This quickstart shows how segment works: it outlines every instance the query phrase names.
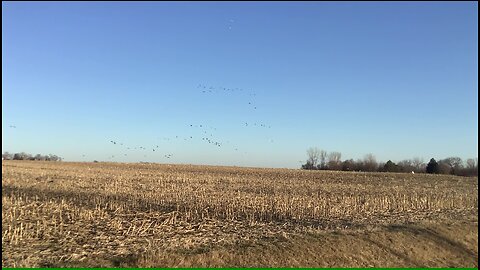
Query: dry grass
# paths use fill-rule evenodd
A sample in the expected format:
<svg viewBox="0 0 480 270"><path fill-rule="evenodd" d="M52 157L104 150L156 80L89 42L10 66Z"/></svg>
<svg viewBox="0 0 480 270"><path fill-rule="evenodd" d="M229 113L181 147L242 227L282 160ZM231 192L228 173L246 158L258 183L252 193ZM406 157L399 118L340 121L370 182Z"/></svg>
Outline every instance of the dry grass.
<svg viewBox="0 0 480 270"><path fill-rule="evenodd" d="M2 161L2 266L111 266L148 264L149 257L167 252L190 254L204 253L219 247L232 247L264 241L285 241L295 236L314 231L374 229L380 225L401 224L423 220L455 219L461 216L478 216L478 178L467 178L451 176L408 174L335 172L177 165L93 163L61 163L14 161Z"/></svg>

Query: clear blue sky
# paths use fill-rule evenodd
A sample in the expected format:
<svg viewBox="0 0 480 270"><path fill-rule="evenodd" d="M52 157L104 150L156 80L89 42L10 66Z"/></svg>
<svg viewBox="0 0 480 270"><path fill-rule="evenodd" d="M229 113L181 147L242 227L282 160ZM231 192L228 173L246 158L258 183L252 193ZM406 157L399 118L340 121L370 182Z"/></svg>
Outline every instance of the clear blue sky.
<svg viewBox="0 0 480 270"><path fill-rule="evenodd" d="M459 156L465 159L478 156L478 4L474 2L385 2L381 3L313 2L71 2L28 3L2 2L2 151L56 154L68 161L88 161L97 160L127 162L137 161L297 168L306 157L306 149L311 146L342 153L342 158L358 159L371 152L381 161L421 157L425 159Z"/></svg>

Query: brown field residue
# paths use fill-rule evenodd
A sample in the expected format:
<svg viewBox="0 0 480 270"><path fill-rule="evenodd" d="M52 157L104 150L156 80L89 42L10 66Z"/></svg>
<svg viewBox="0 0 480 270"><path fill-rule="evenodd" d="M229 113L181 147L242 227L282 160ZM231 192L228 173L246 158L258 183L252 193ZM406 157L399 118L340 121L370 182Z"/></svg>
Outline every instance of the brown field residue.
<svg viewBox="0 0 480 270"><path fill-rule="evenodd" d="M143 267L269 267L449 267L453 266L478 267L478 178L417 174L335 172L183 165L2 161L2 266L24 267L77 266L115 267L120 266Z"/></svg>

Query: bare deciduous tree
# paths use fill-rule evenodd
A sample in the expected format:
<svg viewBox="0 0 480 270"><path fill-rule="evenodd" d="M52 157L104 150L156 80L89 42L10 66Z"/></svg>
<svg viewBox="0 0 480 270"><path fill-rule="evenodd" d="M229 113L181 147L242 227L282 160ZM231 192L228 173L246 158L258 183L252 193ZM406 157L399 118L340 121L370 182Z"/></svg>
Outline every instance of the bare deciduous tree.
<svg viewBox="0 0 480 270"><path fill-rule="evenodd" d="M308 157L307 164L311 164L313 167L317 167L316 166L320 157L320 153L321 151L316 147L309 147L311 148L307 149L307 155Z"/></svg>
<svg viewBox="0 0 480 270"><path fill-rule="evenodd" d="M8 152L4 152L2 156L3 159L5 160L9 160L13 159L13 155Z"/></svg>
<svg viewBox="0 0 480 270"><path fill-rule="evenodd" d="M413 165L413 161L409 159L407 159L399 162L398 162L397 166L398 165L400 171L407 172L415 171L415 166Z"/></svg>
<svg viewBox="0 0 480 270"><path fill-rule="evenodd" d="M36 160L43 161L47 158L46 157L40 154L37 154L34 159Z"/></svg>
<svg viewBox="0 0 480 270"><path fill-rule="evenodd" d="M15 153L13 157L14 160L29 160L31 157L31 155L24 152L20 152L22 153Z"/></svg>
<svg viewBox="0 0 480 270"><path fill-rule="evenodd" d="M449 174L453 173L453 169L449 164L445 162L439 161L438 164L438 172L441 174Z"/></svg>
<svg viewBox="0 0 480 270"><path fill-rule="evenodd" d="M469 159L467 159L465 163L465 167L463 167L454 171L454 172L456 175L467 176L478 176L478 160L476 157L475 159L471 158Z"/></svg>
<svg viewBox="0 0 480 270"><path fill-rule="evenodd" d="M414 167L414 171L417 172L424 172L426 167L426 163L425 165L424 160L418 157L414 157L412 161L412 166Z"/></svg>
<svg viewBox="0 0 480 270"><path fill-rule="evenodd" d="M326 167L327 156L327 152L323 150L321 150L320 153L319 157L320 161L320 165L319 163L320 169L325 169Z"/></svg>
<svg viewBox="0 0 480 270"><path fill-rule="evenodd" d="M463 165L462 159L458 157L448 157L438 162L440 167L440 173L445 174L457 174L455 173L462 169Z"/></svg>
<svg viewBox="0 0 480 270"><path fill-rule="evenodd" d="M378 164L374 155L370 153L370 154L365 155L363 163L365 172L366 171L373 171L377 170L378 166Z"/></svg>
<svg viewBox="0 0 480 270"><path fill-rule="evenodd" d="M328 154L328 168L331 170L340 170L342 166L341 157L341 153L339 152L330 152L332 153Z"/></svg>
<svg viewBox="0 0 480 270"><path fill-rule="evenodd" d="M478 166L476 165L478 164L476 160L471 158L469 159L467 159L466 164L466 168L469 169L473 169Z"/></svg>
<svg viewBox="0 0 480 270"><path fill-rule="evenodd" d="M440 161L449 165L450 167L455 168L459 168L464 165L461 164L463 163L461 158L459 157L449 157L442 160Z"/></svg>

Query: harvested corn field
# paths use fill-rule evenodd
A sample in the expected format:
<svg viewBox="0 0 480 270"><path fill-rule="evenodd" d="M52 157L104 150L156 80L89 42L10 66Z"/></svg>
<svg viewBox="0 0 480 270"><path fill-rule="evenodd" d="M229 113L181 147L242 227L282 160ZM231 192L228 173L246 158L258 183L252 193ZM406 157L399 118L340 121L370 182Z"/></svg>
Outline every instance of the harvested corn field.
<svg viewBox="0 0 480 270"><path fill-rule="evenodd" d="M2 161L2 266L26 267L71 266L116 267L120 266L143 267L191 267L262 267L356 267L385 266L408 267L448 267L453 266L478 267L478 179L443 175L340 172L182 165L101 163L57 163L33 161Z"/></svg>

